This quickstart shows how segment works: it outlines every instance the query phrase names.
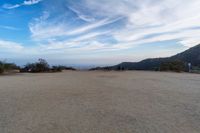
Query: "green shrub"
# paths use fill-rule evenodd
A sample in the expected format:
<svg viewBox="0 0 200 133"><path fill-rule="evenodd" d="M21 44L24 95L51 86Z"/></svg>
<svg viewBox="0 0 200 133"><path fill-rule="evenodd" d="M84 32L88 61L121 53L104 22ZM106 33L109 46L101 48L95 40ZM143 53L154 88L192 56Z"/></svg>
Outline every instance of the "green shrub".
<svg viewBox="0 0 200 133"><path fill-rule="evenodd" d="M53 66L51 69L52 72L60 72L64 70L76 70L76 69L72 67L68 67L59 65L60 66Z"/></svg>
<svg viewBox="0 0 200 133"><path fill-rule="evenodd" d="M4 67L2 62L0 62L0 73L1 75L4 71Z"/></svg>
<svg viewBox="0 0 200 133"><path fill-rule="evenodd" d="M193 66L191 72L192 73L200 73L200 67L198 66Z"/></svg>
<svg viewBox="0 0 200 133"><path fill-rule="evenodd" d="M168 61L170 62L165 62L161 63L160 67L160 71L170 71L181 72L185 70L185 63L181 61Z"/></svg>
<svg viewBox="0 0 200 133"><path fill-rule="evenodd" d="M8 63L0 61L0 74L4 73L5 71L9 71L13 70L20 69L16 64L12 63Z"/></svg>
<svg viewBox="0 0 200 133"><path fill-rule="evenodd" d="M51 69L52 72L60 72L65 69L61 66L53 66Z"/></svg>

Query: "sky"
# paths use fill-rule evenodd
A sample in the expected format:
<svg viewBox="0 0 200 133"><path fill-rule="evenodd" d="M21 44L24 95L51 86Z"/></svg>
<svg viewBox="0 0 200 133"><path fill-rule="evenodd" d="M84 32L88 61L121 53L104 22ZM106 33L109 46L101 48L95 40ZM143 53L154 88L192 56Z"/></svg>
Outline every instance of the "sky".
<svg viewBox="0 0 200 133"><path fill-rule="evenodd" d="M0 60L4 60L14 62L18 64L35 61L39 58L43 58L52 64L87 65L108 65L115 64L126 61L132 62L139 61L146 58L162 57L174 55L200 43L200 0L0 0Z"/></svg>

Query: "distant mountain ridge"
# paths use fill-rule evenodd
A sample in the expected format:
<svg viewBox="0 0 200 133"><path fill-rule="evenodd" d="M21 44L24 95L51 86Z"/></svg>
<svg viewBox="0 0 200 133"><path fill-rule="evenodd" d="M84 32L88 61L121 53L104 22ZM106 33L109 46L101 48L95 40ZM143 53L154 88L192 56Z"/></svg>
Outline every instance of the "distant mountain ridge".
<svg viewBox="0 0 200 133"><path fill-rule="evenodd" d="M91 69L92 70L154 70L159 69L159 68L162 63L176 61L181 61L186 64L191 63L193 67L194 66L200 67L200 44L187 50L183 52L173 56L164 58L151 58L143 60L139 62L124 62L114 66L103 67L99 67Z"/></svg>

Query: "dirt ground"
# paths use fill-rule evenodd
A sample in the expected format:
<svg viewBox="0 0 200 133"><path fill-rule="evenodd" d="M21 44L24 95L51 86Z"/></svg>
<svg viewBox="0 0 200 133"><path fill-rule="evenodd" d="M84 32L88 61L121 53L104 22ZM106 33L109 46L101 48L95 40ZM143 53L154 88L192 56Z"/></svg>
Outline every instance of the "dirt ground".
<svg viewBox="0 0 200 133"><path fill-rule="evenodd" d="M200 133L200 75L192 74L188 74L149 72L140 72L136 71L130 72L74 72L68 71L62 73L40 74L22 74L7 76L0 76L0 133Z"/></svg>

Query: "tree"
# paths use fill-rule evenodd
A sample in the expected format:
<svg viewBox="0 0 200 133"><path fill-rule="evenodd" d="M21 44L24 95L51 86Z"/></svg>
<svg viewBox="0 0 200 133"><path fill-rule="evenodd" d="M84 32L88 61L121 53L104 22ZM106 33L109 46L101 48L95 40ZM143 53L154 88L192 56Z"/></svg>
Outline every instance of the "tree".
<svg viewBox="0 0 200 133"><path fill-rule="evenodd" d="M49 65L46 60L42 59L39 59L37 63L36 64L36 71L39 72L46 72L50 70Z"/></svg>
<svg viewBox="0 0 200 133"><path fill-rule="evenodd" d="M46 60L42 59L39 59L38 62L34 63L29 63L26 65L25 66L22 70L21 68L21 72L31 72L35 73L40 72L46 72L50 71L50 69L49 65Z"/></svg>

